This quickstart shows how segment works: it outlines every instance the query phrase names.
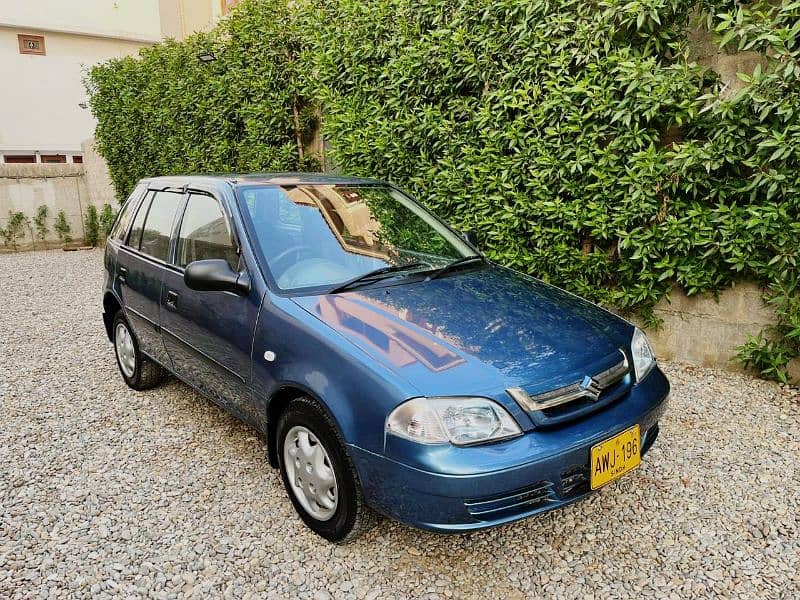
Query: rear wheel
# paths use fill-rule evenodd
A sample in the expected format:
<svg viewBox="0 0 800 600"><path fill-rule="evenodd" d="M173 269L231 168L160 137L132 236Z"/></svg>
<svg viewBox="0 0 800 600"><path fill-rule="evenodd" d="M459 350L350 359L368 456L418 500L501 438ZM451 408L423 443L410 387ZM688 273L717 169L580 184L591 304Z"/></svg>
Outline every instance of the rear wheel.
<svg viewBox="0 0 800 600"><path fill-rule="evenodd" d="M166 373L162 367L145 356L140 352L138 343L126 319L122 310L116 313L113 323L113 339L118 367L127 385L136 390L145 390L153 388L163 381Z"/></svg>
<svg viewBox="0 0 800 600"><path fill-rule="evenodd" d="M316 533L330 541L345 544L375 526L380 518L365 504L357 474L337 429L328 415L313 399L302 397L291 402L281 414L277 428L277 452L281 475L291 501L304 522Z"/></svg>

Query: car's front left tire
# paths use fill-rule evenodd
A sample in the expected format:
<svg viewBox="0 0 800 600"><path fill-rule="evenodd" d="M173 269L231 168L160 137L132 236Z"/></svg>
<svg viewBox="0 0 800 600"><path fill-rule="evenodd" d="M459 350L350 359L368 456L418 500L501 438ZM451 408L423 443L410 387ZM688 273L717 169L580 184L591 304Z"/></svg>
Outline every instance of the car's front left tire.
<svg viewBox="0 0 800 600"><path fill-rule="evenodd" d="M118 310L114 318L112 329L115 354L120 372L127 385L136 390L147 390L155 387L163 381L167 372L159 365L140 352L138 342L122 310Z"/></svg>
<svg viewBox="0 0 800 600"><path fill-rule="evenodd" d="M309 528L331 542L346 543L372 528L378 523L380 517L365 504L358 476L339 433L330 416L311 398L301 397L292 401L280 415L276 432L276 446L280 472L289 497L298 513Z"/></svg>

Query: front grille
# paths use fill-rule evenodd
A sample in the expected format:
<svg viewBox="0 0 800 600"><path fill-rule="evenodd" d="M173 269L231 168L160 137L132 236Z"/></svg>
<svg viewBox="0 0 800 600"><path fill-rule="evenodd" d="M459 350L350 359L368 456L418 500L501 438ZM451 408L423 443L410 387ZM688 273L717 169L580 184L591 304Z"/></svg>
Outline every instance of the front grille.
<svg viewBox="0 0 800 600"><path fill-rule="evenodd" d="M529 394L521 388L510 388L506 390L522 409L526 411L537 426L555 425L590 413L620 398L626 394L632 383L629 364L626 355L620 349L621 360L609 367L591 376L586 376L580 381L554 389L535 394Z"/></svg>

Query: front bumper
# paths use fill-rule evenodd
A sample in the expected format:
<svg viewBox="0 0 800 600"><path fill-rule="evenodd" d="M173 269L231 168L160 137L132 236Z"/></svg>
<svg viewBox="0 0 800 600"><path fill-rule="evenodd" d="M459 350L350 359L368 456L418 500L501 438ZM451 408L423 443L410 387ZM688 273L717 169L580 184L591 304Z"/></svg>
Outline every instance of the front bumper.
<svg viewBox="0 0 800 600"><path fill-rule="evenodd" d="M534 430L511 440L480 446L461 448L448 445L426 446L392 437L391 455L425 451L425 468L419 466L419 456L414 457L415 466L353 446L349 450L359 472L366 502L384 514L415 527L438 532L461 532L492 527L565 506L589 494L589 455L592 446L636 424L640 424L642 457L650 449L658 434L658 421L664 410L669 391L669 383L661 371L657 367L626 396L605 409L586 418L551 430Z"/></svg>

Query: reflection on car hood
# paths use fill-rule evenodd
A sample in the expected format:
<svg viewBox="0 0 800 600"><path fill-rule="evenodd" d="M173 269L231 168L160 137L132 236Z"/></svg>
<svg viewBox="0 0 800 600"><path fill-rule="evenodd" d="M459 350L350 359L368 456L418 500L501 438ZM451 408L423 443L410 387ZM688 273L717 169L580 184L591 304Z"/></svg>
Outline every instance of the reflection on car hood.
<svg viewBox="0 0 800 600"><path fill-rule="evenodd" d="M387 287L365 288L342 294L295 297L295 301L310 313L340 333L371 356L404 377L423 394L473 394L514 385L555 386L581 377L609 359L616 362L631 333L631 325L593 305L542 282L502 268L488 267L437 279Z"/></svg>

